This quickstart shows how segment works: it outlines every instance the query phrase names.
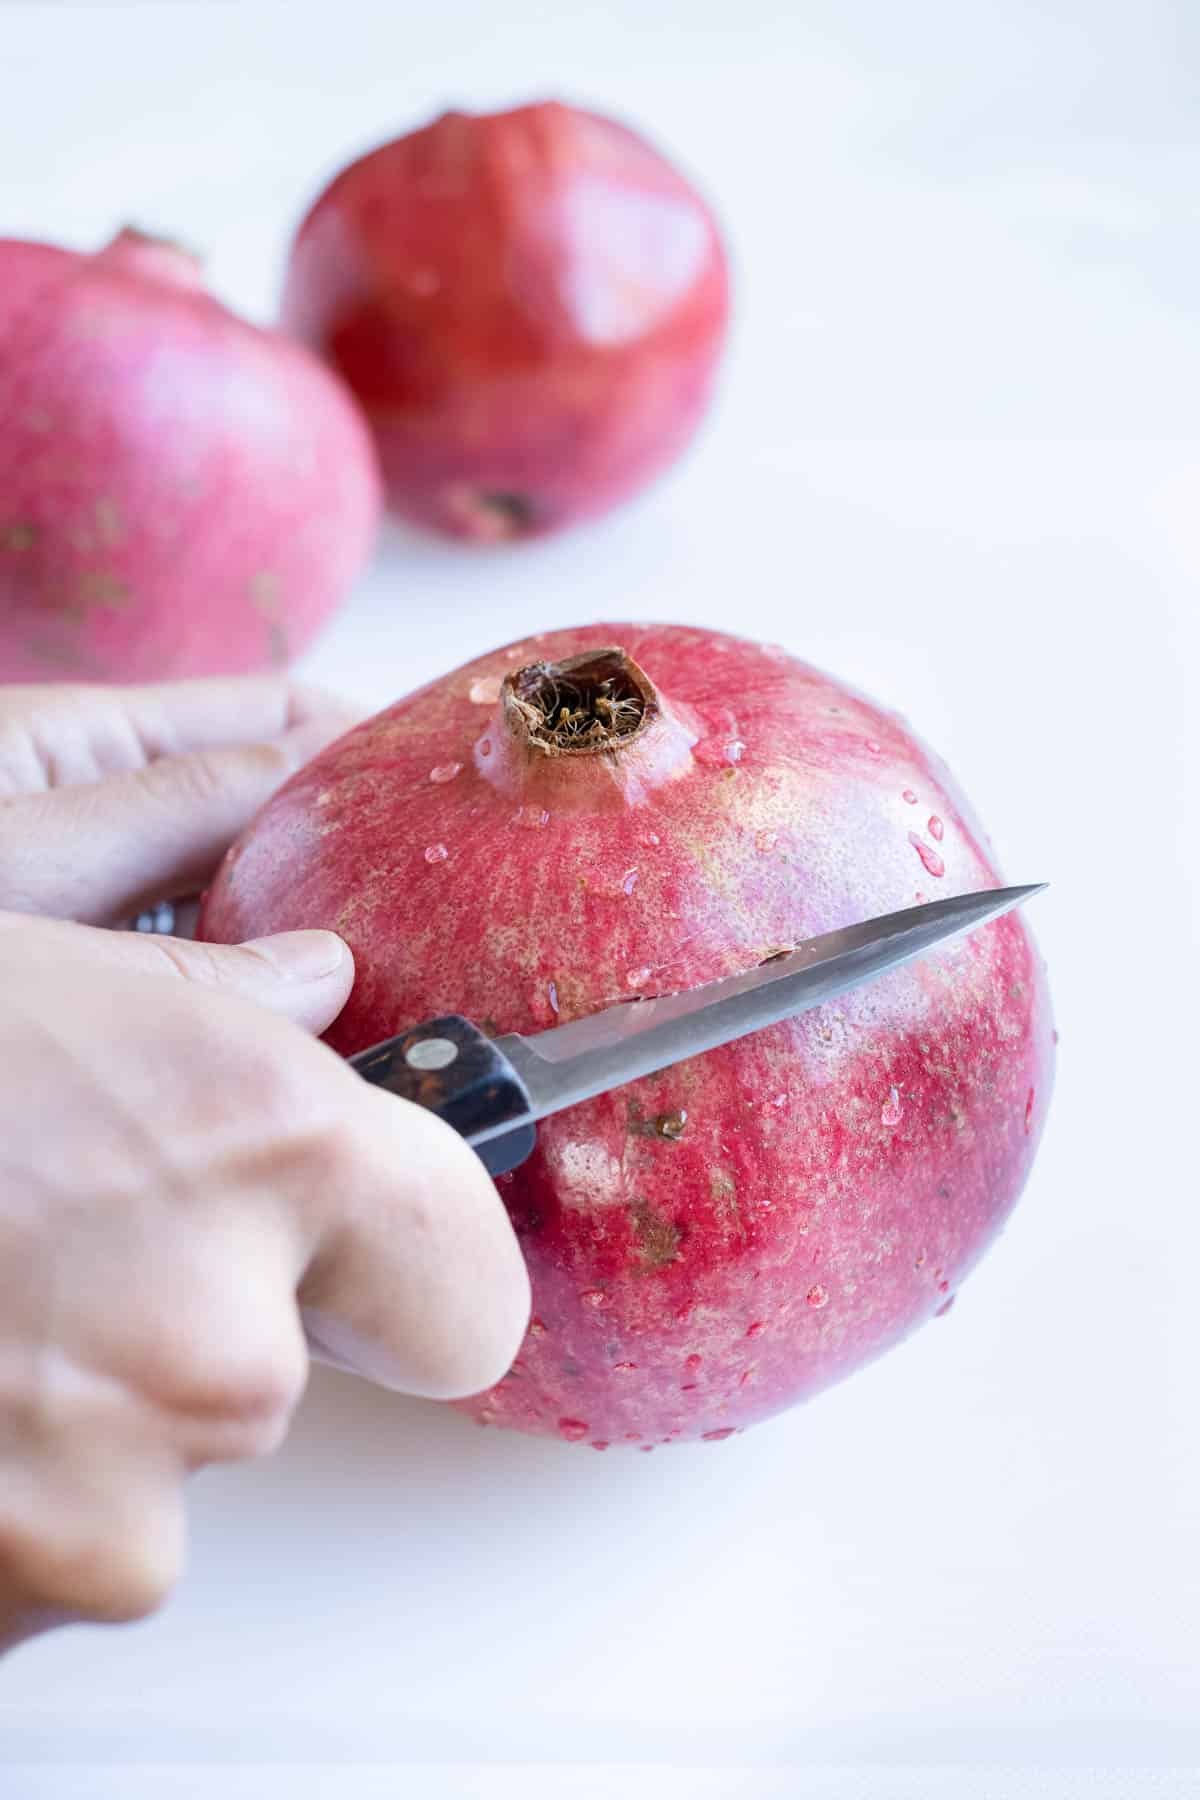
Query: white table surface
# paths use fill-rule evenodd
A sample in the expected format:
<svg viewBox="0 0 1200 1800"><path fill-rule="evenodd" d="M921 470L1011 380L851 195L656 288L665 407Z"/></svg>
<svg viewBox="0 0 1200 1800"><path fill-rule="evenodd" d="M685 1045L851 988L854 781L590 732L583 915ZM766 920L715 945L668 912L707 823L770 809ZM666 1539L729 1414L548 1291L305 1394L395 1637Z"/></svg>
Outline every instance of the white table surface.
<svg viewBox="0 0 1200 1800"><path fill-rule="evenodd" d="M890 0L622 0L548 8L528 0L236 5L7 5L0 10L0 231L92 245L128 216L207 246L217 289L267 317L289 228L314 187L351 153L440 109L558 92L640 120L697 173L723 212L737 256L739 324L717 416L687 465L629 510L584 532L517 551L472 554L397 532L305 668L375 704L493 644L550 625L634 614L733 626L786 644L902 709L951 762L988 823L1010 877L1052 881L1033 921L1049 958L1062 1039L1058 1090L1041 1156L1015 1220L947 1317L844 1387L733 1442L636 1457L482 1432L448 1413L318 1372L286 1449L268 1465L208 1473L194 1484L191 1569L166 1613L136 1629L66 1631L27 1646L0 1669L0 1786L14 1800L585 1794L911 1796L1175 1796L1200 1792L1200 1454L1197 1447L1197 817L1200 500L1195 13L1181 2Z"/></svg>

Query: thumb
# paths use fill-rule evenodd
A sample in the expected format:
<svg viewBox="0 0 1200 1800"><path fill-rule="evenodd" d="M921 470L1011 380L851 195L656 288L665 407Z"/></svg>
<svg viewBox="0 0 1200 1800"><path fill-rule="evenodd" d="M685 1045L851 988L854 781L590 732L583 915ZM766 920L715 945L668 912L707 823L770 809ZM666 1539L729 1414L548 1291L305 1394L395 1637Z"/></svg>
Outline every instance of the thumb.
<svg viewBox="0 0 1200 1800"><path fill-rule="evenodd" d="M91 964L189 982L245 998L318 1034L328 1028L345 1004L354 981L353 956L343 939L326 930L290 931L232 946L140 933L114 931L10 913L0 915L0 931L9 928L19 931L24 953L59 963L66 957L84 957Z"/></svg>

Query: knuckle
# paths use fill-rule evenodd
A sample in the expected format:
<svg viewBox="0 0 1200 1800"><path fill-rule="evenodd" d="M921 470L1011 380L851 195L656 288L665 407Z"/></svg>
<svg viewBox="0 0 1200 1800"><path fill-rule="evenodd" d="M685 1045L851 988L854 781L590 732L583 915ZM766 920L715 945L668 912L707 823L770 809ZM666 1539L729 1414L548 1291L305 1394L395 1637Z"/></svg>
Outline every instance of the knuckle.
<svg viewBox="0 0 1200 1800"><path fill-rule="evenodd" d="M352 1214L362 1176L362 1151L358 1136L348 1121L335 1113L311 1124L298 1139L297 1148L302 1167L302 1186L313 1202L324 1209L329 1200L336 1200L340 1209Z"/></svg>
<svg viewBox="0 0 1200 1800"><path fill-rule="evenodd" d="M194 1459L200 1462L249 1459L272 1453L283 1440L307 1380L307 1360L298 1331L294 1343L281 1341L257 1352L183 1359L160 1385L160 1397L171 1413L189 1427Z"/></svg>
<svg viewBox="0 0 1200 1800"><path fill-rule="evenodd" d="M204 810L221 797L227 786L227 774L224 760L216 753L200 749L167 763L151 763L138 777L147 787L168 789L172 803L180 801Z"/></svg>
<svg viewBox="0 0 1200 1800"><path fill-rule="evenodd" d="M119 1623L144 1619L162 1608L179 1579L183 1559L173 1533L162 1529L160 1520L141 1519L135 1528L122 1531L103 1530L87 1522L56 1534L8 1517L0 1520L0 1573L7 1588L27 1595L32 1608L100 1622Z"/></svg>
<svg viewBox="0 0 1200 1800"><path fill-rule="evenodd" d="M181 1569L178 1559L156 1556L127 1543L117 1545L102 1541L87 1547L73 1574L76 1592L80 1595L79 1610L97 1621L117 1623L135 1622L152 1616L164 1606L180 1577Z"/></svg>
<svg viewBox="0 0 1200 1800"><path fill-rule="evenodd" d="M204 944L189 944L185 946L172 938L153 935L140 940L145 954L161 972L192 981L200 980L216 985L220 979L221 970L220 959Z"/></svg>

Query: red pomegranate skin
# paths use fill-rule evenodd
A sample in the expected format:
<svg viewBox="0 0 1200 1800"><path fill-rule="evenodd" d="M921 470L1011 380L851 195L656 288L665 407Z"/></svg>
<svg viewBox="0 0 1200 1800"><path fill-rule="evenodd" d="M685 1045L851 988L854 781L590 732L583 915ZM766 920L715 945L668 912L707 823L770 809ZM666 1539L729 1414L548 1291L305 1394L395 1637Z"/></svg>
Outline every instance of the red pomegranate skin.
<svg viewBox="0 0 1200 1800"><path fill-rule="evenodd" d="M279 333L260 330L229 312L202 288L196 259L170 244L125 231L105 250L89 256L39 243L0 241L0 680L41 681L67 678L127 681L262 670L285 663L301 651L350 586L372 549L380 508L380 483L368 432L350 396L319 360Z"/></svg>
<svg viewBox="0 0 1200 1800"><path fill-rule="evenodd" d="M692 187L640 136L610 120L551 101L487 117L454 112L351 163L323 192L299 228L287 270L282 315L285 326L324 354L353 387L374 428L391 506L397 513L452 535L488 540L542 533L606 509L638 489L679 455L705 412L726 328L729 301L726 259L714 217Z"/></svg>
<svg viewBox="0 0 1200 1800"><path fill-rule="evenodd" d="M330 747L279 791L229 854L205 902L202 935L228 941L302 925L333 927L354 947L359 979L329 1041L348 1054L428 1017L457 1010L499 1031L535 1032L638 995L675 991L747 968L809 936L917 902L999 884L986 843L946 770L897 717L777 648L677 626L607 626L550 633L489 655L403 699ZM535 1316L511 1374L466 1406L479 1421L605 1446L722 1438L847 1376L945 1308L1016 1202L1034 1156L1052 1084L1052 1026L1043 966L1022 915L1014 913L829 1005L543 1121L534 1157L499 1183L531 1269ZM654 682L663 711L613 754L551 758L520 742L495 691L514 668L619 644Z"/></svg>

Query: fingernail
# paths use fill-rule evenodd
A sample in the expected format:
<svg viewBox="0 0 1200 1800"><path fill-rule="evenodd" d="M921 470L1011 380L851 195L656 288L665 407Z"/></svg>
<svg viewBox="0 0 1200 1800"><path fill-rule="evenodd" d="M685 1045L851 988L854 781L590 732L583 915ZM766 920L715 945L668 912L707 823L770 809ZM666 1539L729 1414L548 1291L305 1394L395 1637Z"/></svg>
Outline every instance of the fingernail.
<svg viewBox="0 0 1200 1800"><path fill-rule="evenodd" d="M293 982L314 982L330 976L342 970L351 955L348 947L338 935L326 930L307 929L280 933L250 940L243 946L274 966L281 975Z"/></svg>

